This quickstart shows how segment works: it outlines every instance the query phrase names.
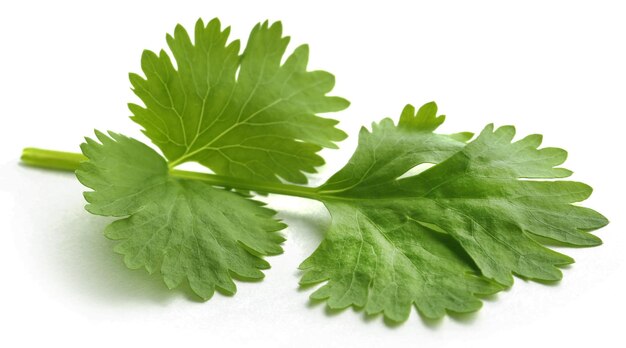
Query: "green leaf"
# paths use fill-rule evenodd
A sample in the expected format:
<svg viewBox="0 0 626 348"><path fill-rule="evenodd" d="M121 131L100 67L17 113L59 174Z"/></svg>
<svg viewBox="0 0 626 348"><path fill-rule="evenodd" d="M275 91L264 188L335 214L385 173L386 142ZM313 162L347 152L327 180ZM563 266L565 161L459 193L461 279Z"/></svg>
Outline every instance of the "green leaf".
<svg viewBox="0 0 626 348"><path fill-rule="evenodd" d="M387 184L417 165L425 163L437 163L449 157L461 149L472 135L471 133L461 133L449 136L431 133L444 121L445 116L436 116L437 109L436 104L431 102L425 105L416 113L413 106L407 105L402 112L398 126L389 118L385 118L378 124L372 124L373 131L371 135L364 126L359 133L359 145L354 154L345 167L333 176L322 186L321 190L327 193L339 192L344 193L367 192L370 188Z"/></svg>
<svg viewBox="0 0 626 348"><path fill-rule="evenodd" d="M167 35L167 41L176 63L176 68L166 51L157 54L146 50L142 57L142 68L146 79L131 73L130 78L136 94L146 106L130 104L133 120L145 128L145 134L161 149L171 166L190 161L198 162L218 174L259 181L278 182L279 178L296 183L306 183L307 179L303 172L314 173L315 167L324 164L323 159L316 154L323 147L337 147L334 143L345 138L345 133L335 127L337 121L317 116L318 113L340 111L350 105L344 98L325 96L334 86L334 76L324 71L307 71L308 45L298 46L281 65L290 38L282 36L281 22L258 24L253 28L242 56L238 39L228 43L229 28L222 30L216 18L205 25L200 19L196 24L193 44L183 26L177 26L173 36Z"/></svg>
<svg viewBox="0 0 626 348"><path fill-rule="evenodd" d="M456 312L470 312L479 309L482 304L477 295L493 294L503 287L481 276L477 268L468 261L453 239L431 229L408 217L383 208L372 206L366 208L360 204L329 200L325 204L332 215L332 224L323 241L314 254L302 263L300 268L305 271L300 284L306 285L329 281L310 296L314 299L327 299L330 308L345 308L349 306L363 307L368 314L383 312L385 316L394 321L405 321L408 317L413 302L423 315L430 318L438 318L444 315L446 309Z"/></svg>
<svg viewBox="0 0 626 348"><path fill-rule="evenodd" d="M84 194L89 203L85 208L92 214L124 218L111 223L105 230L106 237L120 241L114 250L123 255L125 264L130 268L145 268L150 274L159 270L168 288L175 288L187 279L192 290L206 301L212 296L216 288L226 293L235 293L236 287L232 279L232 275L245 279L259 279L264 276L261 270L269 268L269 264L261 256L282 253L280 243L285 239L276 232L286 226L273 219L274 211L263 207L260 203L225 190L212 187L200 181L174 178L169 175L166 161L152 149L136 140L111 132L107 135L96 131L96 136L100 143L88 138L81 148L88 161L81 164L76 174L81 183L94 190Z"/></svg>
<svg viewBox="0 0 626 348"><path fill-rule="evenodd" d="M446 311L463 312L475 310L481 306L475 295L497 291L499 287L486 279L491 279L504 286L512 285L514 274L527 278L550 281L559 280L562 275L558 267L573 262L571 258L547 248L536 236L575 246L590 246L600 244L600 239L588 232L608 224L606 218L593 210L572 204L586 199L591 192L590 186L577 182L552 180L569 176L572 172L558 167L566 158L566 151L555 148L538 149L542 137L534 134L513 143L514 128L509 126L496 129L491 124L473 141L464 145L469 136L448 136L431 133L443 122L443 117L436 117L436 106L431 102L414 114L411 106L405 108L397 127L389 118L372 127L372 132L361 130L358 148L348 164L319 189L319 194L331 213L332 224L320 247L302 264L304 284L327 282L311 297L328 300L329 307L338 308L350 306L364 307L367 313L383 312L390 320L406 320L412 303L427 317L440 318ZM422 173L400 179L407 170L422 163L437 163Z"/></svg>

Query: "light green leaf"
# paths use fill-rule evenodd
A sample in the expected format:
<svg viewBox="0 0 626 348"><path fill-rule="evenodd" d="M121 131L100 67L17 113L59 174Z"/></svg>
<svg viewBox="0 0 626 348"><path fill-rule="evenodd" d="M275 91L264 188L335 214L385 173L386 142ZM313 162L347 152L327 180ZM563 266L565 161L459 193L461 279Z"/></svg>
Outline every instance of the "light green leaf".
<svg viewBox="0 0 626 348"><path fill-rule="evenodd" d="M301 266L304 271L302 283L328 282L314 294L313 298L327 298L330 307L339 308L350 306L364 307L367 313L382 312L392 320L405 320L413 303L426 317L441 317L446 311L464 312L477 309L481 304L474 294L491 293L499 288L486 280L491 279L505 286L513 284L512 274L534 279L552 281L560 279L562 275L558 267L573 262L571 258L543 246L537 236L576 246L598 245L601 240L588 232L605 225L608 220L595 211L572 204L586 199L592 191L588 186L579 182L551 180L568 176L572 172L558 167L566 158L565 150L553 148L538 149L542 137L535 134L513 143L514 128L509 126L495 130L491 124L473 141L466 145L458 140L467 140L470 136L445 136L432 133L444 120L436 117L436 107L433 103L423 106L415 116L411 107L406 108L397 127L388 119L373 127L372 133L362 130L357 150L348 164L319 189L319 194L331 213L332 224L322 244ZM421 174L400 178L409 168L423 163L438 163Z"/></svg>
<svg viewBox="0 0 626 348"><path fill-rule="evenodd" d="M454 240L448 236L435 231L404 215L395 213L388 209L378 209L374 206L366 208L356 203L328 200L326 204L332 215L332 224L323 241L314 254L302 263L300 267L304 272L301 283L305 285L328 281L325 285L312 294L312 299L327 299L330 308L345 308L352 305L364 308L367 314L382 313L393 321L403 321L408 318L413 302L423 315L430 318L440 318L448 310L461 313L475 311L483 305L477 295L493 294L503 288L483 277Z"/></svg>
<svg viewBox="0 0 626 348"><path fill-rule="evenodd" d="M237 290L231 275L246 279L258 279L263 277L261 270L269 268L269 264L261 258L265 255L273 255L283 252L279 244L285 239L276 232L285 226L273 219L274 211L263 207L260 203L225 190L212 187L200 181L169 177L166 161L152 149L136 140L114 133L107 135L95 132L100 143L88 138L81 148L88 161L81 164L77 172L78 180L95 191L85 193L88 211L97 215L125 217L110 224L104 232L108 238L120 241L115 250L124 256L124 261L129 268L145 268L149 273L160 272L167 286L172 289L187 280L192 290L205 300L210 298L216 288L226 293L233 293Z"/></svg>
<svg viewBox="0 0 626 348"><path fill-rule="evenodd" d="M190 161L195 161L222 175L268 182L278 182L279 178L296 183L307 183L303 172L314 173L315 167L325 163L316 153L323 147L337 147L334 143L345 138L345 133L335 127L337 121L317 116L318 113L339 111L350 105L344 98L325 96L334 86L334 76L324 71L307 71L308 45L298 46L281 65L290 38L282 36L281 22L257 24L252 31L243 54L239 55L240 45L238 40L228 43L229 28L222 30L216 18L205 25L200 19L195 26L195 39L193 43L183 27L177 26L173 36L168 35L167 41L176 63L176 68L166 52L154 53L146 50L142 57L142 68L146 79L134 74L129 75L134 90L146 106L128 105L134 115L133 120L145 128L145 133L163 152L171 166Z"/></svg>
<svg viewBox="0 0 626 348"><path fill-rule="evenodd" d="M334 175L321 187L321 191L328 193L339 192L343 194L362 192L368 193L368 189L381 185L386 185L419 164L428 163L437 163L449 157L460 150L465 145L464 141L471 137L472 133L462 133L450 136L431 133L444 121L445 116L436 116L437 106L432 102L421 107L416 114L414 106L408 105L403 109L398 126L389 118L385 118L379 124L372 123L372 133L368 132L366 128L361 129L359 137L359 145L354 154L344 168Z"/></svg>

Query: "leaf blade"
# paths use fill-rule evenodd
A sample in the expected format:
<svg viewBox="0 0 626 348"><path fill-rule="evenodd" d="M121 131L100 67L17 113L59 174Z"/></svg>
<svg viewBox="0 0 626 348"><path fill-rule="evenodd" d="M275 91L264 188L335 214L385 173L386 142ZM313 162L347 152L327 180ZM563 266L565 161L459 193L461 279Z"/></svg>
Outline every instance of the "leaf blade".
<svg viewBox="0 0 626 348"><path fill-rule="evenodd" d="M136 94L144 102L144 107L133 104L129 105L133 115L132 119L143 127L145 133L163 152L171 166L190 161L198 162L218 174L260 181L278 182L280 178L296 183L307 183L305 172L312 173L325 161L316 153L324 147L336 147L335 142L343 140L347 135L336 127L337 121L321 117L316 114L344 110L349 104L344 98L326 96L334 87L334 76L324 71L307 71L308 46L304 45L295 49L281 65L290 38L282 36L281 22L259 24L254 27L242 55L239 55L239 41L227 43L230 29L222 29L218 20L214 19L206 25L200 20L196 24L193 44L183 26L177 26L173 36L168 35L167 41L176 63L176 68L164 50L158 55L147 50L142 57L142 69L146 78L131 73L130 79Z"/></svg>
<svg viewBox="0 0 626 348"><path fill-rule="evenodd" d="M261 257L282 253L280 245L284 239L277 232L286 226L273 219L275 212L264 207L260 203L225 190L215 188L198 181L169 177L165 160L153 150L136 140L114 133L107 135L97 132L99 142L89 139L81 147L89 160L81 164L77 174L78 179L86 186L94 190L87 195L87 210L96 215L123 217L109 225L105 230L105 236L118 242L114 251L123 255L125 264L131 269L144 268L150 273L160 272L168 288L174 288L187 281L194 292L204 300L210 299L216 289L229 294L236 292L233 276L243 279L261 279L264 275L262 270L269 268L269 264Z"/></svg>
<svg viewBox="0 0 626 348"><path fill-rule="evenodd" d="M558 167L565 161L566 151L555 148L539 148L542 137L534 134L513 143L515 131L511 126L496 128L490 124L469 144L470 132L448 136L432 133L443 121L443 116L436 117L436 105L430 102L416 112L412 106L405 107L397 127L389 118L372 126L372 131L361 130L358 147L349 162L320 188L320 193L332 216L331 225L321 245L303 264L303 284L325 283L311 297L326 300L330 308L363 307L367 313L383 312L388 319L406 321L411 305L415 305L424 316L436 318L443 316L446 311L471 311L480 308L479 294L498 291L513 284L513 274L526 278L549 281L561 280L560 266L574 262L572 258L549 249L542 237L572 246L591 246L601 244L600 238L588 233L607 224L608 220L596 211L573 204L587 199L592 189L587 185L573 181L553 180L569 176L571 171ZM412 176L404 177L406 170L424 163L434 163L432 167ZM404 295L391 294L376 284L398 283ZM404 260L417 266L396 269L397 262L391 255L404 254ZM454 242L440 243L428 235L444 236ZM435 250L447 250L444 257L432 259ZM437 279L433 290L426 285L430 279ZM398 281L388 279L389 274L400 274ZM406 252L418 246L423 252ZM456 279L451 285L440 279ZM379 275L375 269L387 269ZM365 262L360 256L366 250ZM371 260L383 260L373 265ZM458 265L448 264L457 259Z"/></svg>

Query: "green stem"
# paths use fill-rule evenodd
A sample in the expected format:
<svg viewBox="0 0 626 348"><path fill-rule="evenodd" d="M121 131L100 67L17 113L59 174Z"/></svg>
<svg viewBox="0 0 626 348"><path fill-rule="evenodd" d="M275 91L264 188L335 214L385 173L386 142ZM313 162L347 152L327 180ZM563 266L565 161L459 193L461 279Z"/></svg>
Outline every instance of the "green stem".
<svg viewBox="0 0 626 348"><path fill-rule="evenodd" d="M203 181L211 185L235 189L246 190L265 193L270 193L314 199L319 200L320 198L317 188L308 187L281 183L255 182L219 175L182 170L170 169L170 174L175 177L186 179L199 180ZM24 148L21 159L24 164L35 167L58 170L69 171L75 171L78 167L80 163L88 159L82 154L49 150L34 148Z"/></svg>
<svg viewBox="0 0 626 348"><path fill-rule="evenodd" d="M49 169L68 171L74 171L77 169L80 162L86 161L86 157L83 154L34 148L25 148L22 153L21 160L24 164L31 166Z"/></svg>
<svg viewBox="0 0 626 348"><path fill-rule="evenodd" d="M187 179L200 180L212 185L230 188L266 193L271 193L284 195L301 197L319 200L320 198L316 188L281 183L255 182L247 181L242 179L206 173L202 173L184 170L170 169L170 174L175 177Z"/></svg>

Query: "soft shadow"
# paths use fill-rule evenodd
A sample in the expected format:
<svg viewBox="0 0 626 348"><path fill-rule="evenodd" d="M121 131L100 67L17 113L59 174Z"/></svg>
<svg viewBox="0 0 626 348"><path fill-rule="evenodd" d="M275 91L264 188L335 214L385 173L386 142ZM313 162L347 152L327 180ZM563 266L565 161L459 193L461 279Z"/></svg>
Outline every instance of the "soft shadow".
<svg viewBox="0 0 626 348"><path fill-rule="evenodd" d="M330 219L329 215L318 211L314 212L306 212L280 211L277 216L281 219L287 220L290 230L297 230L299 233L293 235L292 239L303 241L316 246L320 244L324 237L326 231L330 225Z"/></svg>
<svg viewBox="0 0 626 348"><path fill-rule="evenodd" d="M406 322L401 322L395 321L383 316L382 314L378 314L374 315L369 315L375 318L382 317L383 324L388 328L391 329L396 329L406 324ZM414 315L413 310L411 314L412 315Z"/></svg>
<svg viewBox="0 0 626 348"><path fill-rule="evenodd" d="M441 327L443 322L443 318L441 318L435 319L424 316L421 312L418 311L418 315L419 315L421 320L425 327L429 328L427 329L435 330Z"/></svg>
<svg viewBox="0 0 626 348"><path fill-rule="evenodd" d="M131 270L126 267L121 255L114 253L113 248L116 242L106 239L102 233L106 225L114 219L92 216L85 212L81 212L79 216L56 228L51 232L64 236L57 245L53 246L49 253L51 261L58 264L60 271L66 282L81 296L88 297L107 304L122 304L130 302L151 302L159 304L166 304L170 302L176 297L182 295L190 300L198 302L203 301L190 290L190 286L185 282L175 290L169 290L158 273L150 274L144 269Z"/></svg>
<svg viewBox="0 0 626 348"><path fill-rule="evenodd" d="M460 313L451 311L448 311L448 316L453 320L458 323L469 325L475 322L478 317L478 311L464 313Z"/></svg>
<svg viewBox="0 0 626 348"><path fill-rule="evenodd" d="M150 275L144 270L130 270L124 264L121 256L113 252L114 242L105 238L103 234L104 227L114 219L90 215L84 209L85 203L81 194L85 189L76 179L74 173L56 171L30 167L23 164L10 163L6 171L21 179L7 189L9 195L15 197L15 201L28 200L28 205L17 203L12 216L16 223L25 226L19 237L30 256L31 267L49 282L43 285L58 288L69 296L78 298L82 297L107 305L120 305L132 302L148 302L164 304L172 300L177 295L168 289L158 275Z"/></svg>
<svg viewBox="0 0 626 348"><path fill-rule="evenodd" d="M478 311L469 312L463 313L447 310L444 317L435 319L426 317L421 312L419 315L424 325L428 328L434 330L438 330L443 324L445 317L450 318L454 322L465 325L470 325L474 323L477 319L479 314Z"/></svg>
<svg viewBox="0 0 626 348"><path fill-rule="evenodd" d="M21 211L16 212L23 223L32 226L32 247L37 250L39 263L45 266L47 274L56 286L60 285L73 296L86 298L108 306L132 303L149 303L164 305L182 297L191 302L204 303L203 299L194 293L186 280L173 290L168 289L158 271L151 275L144 269L128 270L123 261L123 256L115 253L113 249L118 242L107 239L103 234L105 226L117 219L91 215L84 210L84 201L79 192L86 190L77 182L73 173L31 167L21 164L17 169L24 178L14 190L24 197L28 197L41 207L42 211L35 220L29 212ZM52 198L64 202L53 212L46 208ZM261 281L231 274L236 281L252 282ZM230 297L234 295L217 288L215 296L223 296ZM52 220L56 222L50 225L43 222ZM55 215L51 218L45 218L46 214ZM46 181L40 180L44 174Z"/></svg>
<svg viewBox="0 0 626 348"><path fill-rule="evenodd" d="M116 241L108 240L102 233L105 227L115 219L93 216L83 211L80 216L64 225L58 227L56 233L64 233L62 244L56 247L62 249L64 253L50 252L53 261L58 263L67 282L82 296L86 296L107 304L122 304L130 302L150 302L164 305L178 298L183 297L189 301L199 303L206 302L192 290L187 279L174 289L169 290L158 273L150 274L144 269L131 270L125 266L122 255L117 254L113 251ZM253 279L230 273L235 281L250 282L259 282L263 279ZM233 294L216 287L216 294L227 297L233 297Z"/></svg>

